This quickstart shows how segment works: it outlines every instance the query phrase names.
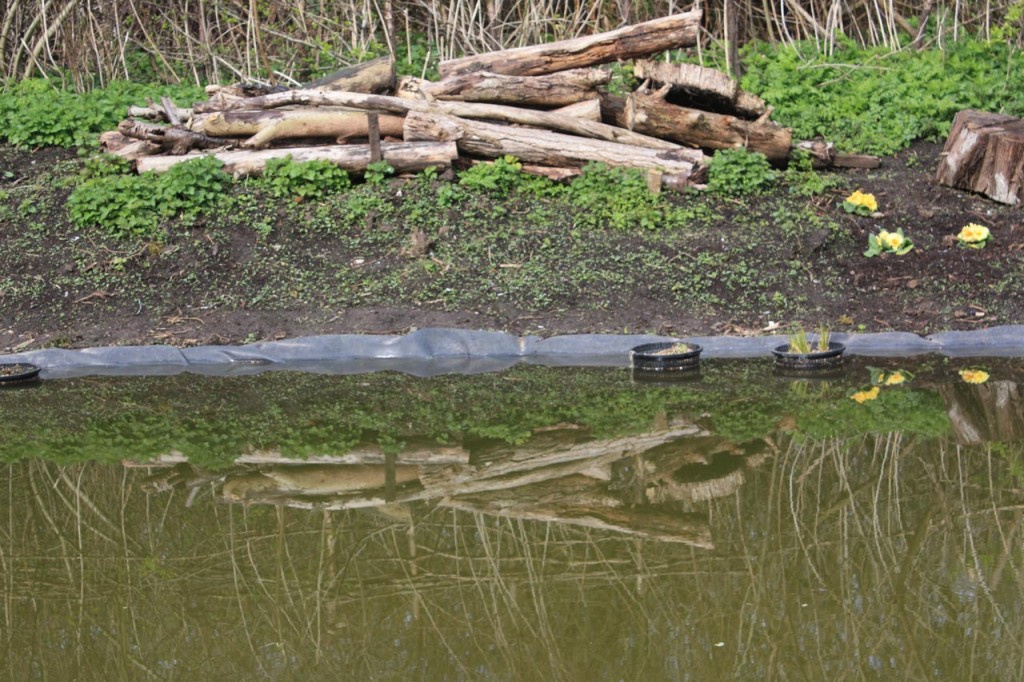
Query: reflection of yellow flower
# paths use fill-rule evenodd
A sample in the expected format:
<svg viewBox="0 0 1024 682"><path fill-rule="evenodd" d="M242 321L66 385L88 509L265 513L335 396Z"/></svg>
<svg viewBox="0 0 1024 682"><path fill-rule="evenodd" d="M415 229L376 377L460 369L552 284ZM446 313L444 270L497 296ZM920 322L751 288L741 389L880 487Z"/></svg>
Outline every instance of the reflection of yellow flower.
<svg viewBox="0 0 1024 682"><path fill-rule="evenodd" d="M875 386L866 391L859 391L851 396L852 399L861 404L867 401L876 399L879 394L879 387Z"/></svg>
<svg viewBox="0 0 1024 682"><path fill-rule="evenodd" d="M966 244L978 244L987 241L991 236L990 230L986 227L975 223L970 223L962 228L960 232L957 236L957 240Z"/></svg>
<svg viewBox="0 0 1024 682"><path fill-rule="evenodd" d="M958 372L965 383L976 384L981 384L986 382L990 376L988 372L978 369L965 369Z"/></svg>
<svg viewBox="0 0 1024 682"><path fill-rule="evenodd" d="M898 385L904 383L906 379L905 375L901 372L897 371L898 372L894 372L886 377L884 382L886 386Z"/></svg>
<svg viewBox="0 0 1024 682"><path fill-rule="evenodd" d="M877 202L873 194L867 194L857 190L844 200L854 206L864 206L868 211L873 212L877 211L878 206Z"/></svg>

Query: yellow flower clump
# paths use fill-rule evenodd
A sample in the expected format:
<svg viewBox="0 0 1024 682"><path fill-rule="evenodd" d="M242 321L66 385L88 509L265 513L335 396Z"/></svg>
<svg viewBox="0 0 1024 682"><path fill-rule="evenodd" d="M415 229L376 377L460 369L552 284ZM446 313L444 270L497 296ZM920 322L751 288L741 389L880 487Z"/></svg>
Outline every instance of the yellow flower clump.
<svg viewBox="0 0 1024 682"><path fill-rule="evenodd" d="M855 206L863 206L870 211L873 212L877 211L878 205L876 200L873 194L862 193L859 189L846 198L846 202Z"/></svg>
<svg viewBox="0 0 1024 682"><path fill-rule="evenodd" d="M870 389L865 391L860 391L852 395L851 398L852 399L860 404L870 400L875 400L879 394L879 386L875 386Z"/></svg>
<svg viewBox="0 0 1024 682"><path fill-rule="evenodd" d="M958 241L969 244L975 244L986 241L991 235L989 228L975 223L970 223L962 228L957 237Z"/></svg>
<svg viewBox="0 0 1024 682"><path fill-rule="evenodd" d="M886 386L898 385L904 383L906 378L901 372L895 372L887 376L884 382Z"/></svg>
<svg viewBox="0 0 1024 682"><path fill-rule="evenodd" d="M885 247L894 251L899 249L905 241L905 237L894 232L890 232L886 230L881 230L878 235L878 241Z"/></svg>
<svg viewBox="0 0 1024 682"><path fill-rule="evenodd" d="M990 376L986 371L978 369L965 369L958 372L965 383L976 384L981 384L986 382Z"/></svg>

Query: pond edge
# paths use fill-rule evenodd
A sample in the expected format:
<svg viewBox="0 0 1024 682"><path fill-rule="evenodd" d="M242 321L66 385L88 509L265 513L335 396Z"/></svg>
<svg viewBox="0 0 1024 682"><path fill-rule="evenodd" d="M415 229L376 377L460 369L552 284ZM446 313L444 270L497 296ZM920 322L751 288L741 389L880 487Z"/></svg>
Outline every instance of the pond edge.
<svg viewBox="0 0 1024 682"><path fill-rule="evenodd" d="M166 375L184 372L219 375L251 374L269 370L292 370L339 374L354 374L380 370L394 370L421 376L452 373L476 373L501 370L521 362L550 366L629 367L629 349L644 343L683 340L701 345L705 358L767 358L785 336L732 337L584 334L549 337L517 336L502 332L445 328L424 328L402 335L349 334L313 336L235 346L214 345L180 348L164 345L103 347L80 349L49 348L0 356L2 363L29 363L42 367L44 379L90 375ZM954 357L1024 357L1024 324L968 331L950 331L924 336L906 332L832 333L832 340L845 343L847 354L884 357L907 357L934 353Z"/></svg>

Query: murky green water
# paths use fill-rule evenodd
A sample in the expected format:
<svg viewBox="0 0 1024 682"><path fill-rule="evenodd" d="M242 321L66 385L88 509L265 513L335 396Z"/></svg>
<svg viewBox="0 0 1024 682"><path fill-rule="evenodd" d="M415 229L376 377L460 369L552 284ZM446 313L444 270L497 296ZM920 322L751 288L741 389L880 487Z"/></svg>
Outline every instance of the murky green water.
<svg viewBox="0 0 1024 682"><path fill-rule="evenodd" d="M32 390L0 391L0 570L3 678L14 680L374 679L395 680L1024 679L1024 373L1019 362L987 362L985 383L969 384L959 372L977 364L936 359L921 365L858 361L837 379L809 381L775 377L766 363L708 365L694 380L666 384L637 381L621 370L518 369L495 375L417 379L389 373L346 377L275 373L246 378L94 378L47 382ZM287 463L294 456L322 457L316 465Z"/></svg>

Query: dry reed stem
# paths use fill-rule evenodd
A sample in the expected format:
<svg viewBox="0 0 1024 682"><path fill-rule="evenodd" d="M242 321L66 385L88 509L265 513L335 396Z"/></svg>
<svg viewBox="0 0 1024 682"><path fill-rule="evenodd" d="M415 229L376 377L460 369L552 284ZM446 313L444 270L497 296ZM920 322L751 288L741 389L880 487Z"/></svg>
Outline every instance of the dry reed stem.
<svg viewBox="0 0 1024 682"><path fill-rule="evenodd" d="M102 10L91 2L43 0L39 5L10 0L0 11L0 78L65 73L78 86L119 77L218 82L229 72L232 78L294 82L307 81L338 65L359 62L369 53L411 53L414 36L422 36L434 57L443 59L601 32L620 25L668 15L680 9L671 0L640 4L626 1L565 4L556 0L449 0L328 0L313 7L302 3L295 7L273 0L268 3L174 0L158 5L116 0ZM993 25L1000 24L1010 1L967 3L957 0L926 15L918 3L904 0L782 0L737 0L734 5L737 43L755 39L789 43L812 38L818 51L830 55L842 33L860 42L897 48L901 36L913 28L904 17L929 17L939 28L939 47L947 34L955 41L967 29L987 39ZM726 18L722 6L704 6L706 40L724 42ZM133 72L132 62L151 61L155 73ZM126 16L133 18L130 31L121 21Z"/></svg>

